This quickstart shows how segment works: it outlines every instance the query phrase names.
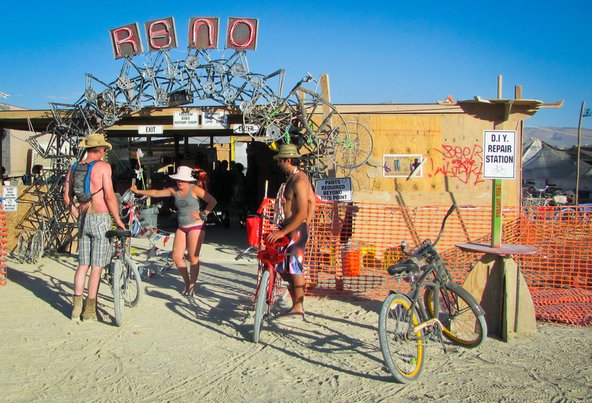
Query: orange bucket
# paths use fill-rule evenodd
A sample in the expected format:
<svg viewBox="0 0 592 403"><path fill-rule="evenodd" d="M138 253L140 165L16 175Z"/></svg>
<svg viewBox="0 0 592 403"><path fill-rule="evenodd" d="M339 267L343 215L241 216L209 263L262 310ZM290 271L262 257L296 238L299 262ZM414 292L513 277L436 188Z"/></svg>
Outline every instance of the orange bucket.
<svg viewBox="0 0 592 403"><path fill-rule="evenodd" d="M361 254L360 250L347 248L342 251L342 268L344 276L360 276L361 272Z"/></svg>

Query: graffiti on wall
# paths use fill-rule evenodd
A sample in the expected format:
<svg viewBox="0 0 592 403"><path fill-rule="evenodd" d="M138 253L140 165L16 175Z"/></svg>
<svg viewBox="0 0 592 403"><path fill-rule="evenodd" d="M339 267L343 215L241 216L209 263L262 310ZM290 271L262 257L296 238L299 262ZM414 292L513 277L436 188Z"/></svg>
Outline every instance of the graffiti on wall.
<svg viewBox="0 0 592 403"><path fill-rule="evenodd" d="M456 145L442 144L441 149L435 148L435 151L442 155L442 160L441 165L437 166L432 157L431 161L432 169L428 177L434 177L440 174L449 178L454 178L466 184L472 183L474 185L484 182L482 168L483 170L483 149L481 145L475 144L472 146L460 146Z"/></svg>

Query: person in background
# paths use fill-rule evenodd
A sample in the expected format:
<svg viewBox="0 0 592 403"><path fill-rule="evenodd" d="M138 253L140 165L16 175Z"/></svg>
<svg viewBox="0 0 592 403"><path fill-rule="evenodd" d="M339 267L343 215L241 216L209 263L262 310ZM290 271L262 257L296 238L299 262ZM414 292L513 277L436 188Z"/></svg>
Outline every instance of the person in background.
<svg viewBox="0 0 592 403"><path fill-rule="evenodd" d="M172 254L173 260L183 279L185 284L182 295L192 297L195 293L195 287L199 273L199 260L201 247L205 238L205 224L208 214L215 208L217 200L202 187L193 183L197 181L192 175L192 168L185 166L179 166L176 173L168 177L176 181L177 186L158 190L142 190L134 186L130 188L134 193L151 197L174 197L178 220L178 226L173 244ZM188 272L185 260L186 250L189 258L190 266Z"/></svg>
<svg viewBox="0 0 592 403"><path fill-rule="evenodd" d="M86 159L80 161L79 165L87 164L97 161L90 171L90 190L92 195L89 202L74 203L73 172L71 168L67 174L64 189L63 200L73 216L78 220L78 232L79 264L74 277L74 293L71 319L77 321L82 317L83 321L97 321L96 308L98 290L103 268L109 263L112 256L112 250L109 240L105 235L106 231L110 230L112 225L111 215L118 228L126 229L120 217L117 201L113 187L111 166L106 162L102 160L108 150L112 148L111 144L106 141L103 134L93 133L79 143L79 147L86 150ZM88 284L87 299L83 309L83 295L88 268L91 268Z"/></svg>
<svg viewBox="0 0 592 403"><path fill-rule="evenodd" d="M294 144L285 144L280 147L278 154L274 157L278 162L280 169L288 175L287 179L280 187L276 200L277 207L275 216L279 230L268 235L267 241L271 243L276 241L285 236L289 238L289 243L285 251L287 258L277 269L283 279L289 283L289 290L292 301L291 310L283 317L288 318L304 318L304 307L305 281L303 264L306 244L308 240L308 222L313 220L316 203L313 190L307 175L299 169L301 155Z"/></svg>

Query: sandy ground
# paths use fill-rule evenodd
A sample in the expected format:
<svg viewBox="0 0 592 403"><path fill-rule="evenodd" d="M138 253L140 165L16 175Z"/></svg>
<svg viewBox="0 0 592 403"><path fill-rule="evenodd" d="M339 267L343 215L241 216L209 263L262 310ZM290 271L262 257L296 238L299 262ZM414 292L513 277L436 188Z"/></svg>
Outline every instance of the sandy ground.
<svg viewBox="0 0 592 403"><path fill-rule="evenodd" d="M413 400L466 401L590 401L592 397L592 329L539 323L537 336L506 343L489 337L479 349L444 354L438 344L429 344L423 375L410 386L395 383L383 364L377 336L377 321L380 303L314 298L306 299L307 321L265 323L260 344L252 343L253 306L251 299L256 283L256 263L248 260L234 261L235 250L245 247L242 236L229 236L229 230L212 228L207 235L197 299L191 300L179 295L182 281L175 271L145 281L142 299L137 307L126 310L126 322L122 328L114 325L111 293L107 286L102 285L100 303L101 323L75 323L69 320L75 258L71 256L45 257L35 265L10 264L8 285L0 287L0 401L353 401L409 401ZM144 245L138 245L138 261L143 261Z"/></svg>

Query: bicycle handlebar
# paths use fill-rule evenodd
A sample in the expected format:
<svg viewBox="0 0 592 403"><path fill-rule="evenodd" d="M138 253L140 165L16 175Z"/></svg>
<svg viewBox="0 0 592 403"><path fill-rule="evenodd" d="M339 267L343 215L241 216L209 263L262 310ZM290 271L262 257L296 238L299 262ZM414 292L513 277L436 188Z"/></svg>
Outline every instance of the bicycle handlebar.
<svg viewBox="0 0 592 403"><path fill-rule="evenodd" d="M448 218L458 207L456 203L453 203L443 218L440 230L436 239L431 245L435 247L440 240L443 234L446 222ZM401 244L401 249L406 256L415 257L424 252L424 248L419 248L415 253L406 251L407 244L404 240Z"/></svg>

